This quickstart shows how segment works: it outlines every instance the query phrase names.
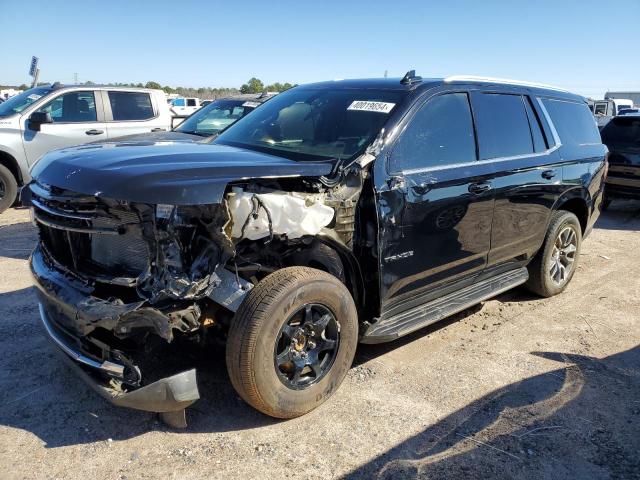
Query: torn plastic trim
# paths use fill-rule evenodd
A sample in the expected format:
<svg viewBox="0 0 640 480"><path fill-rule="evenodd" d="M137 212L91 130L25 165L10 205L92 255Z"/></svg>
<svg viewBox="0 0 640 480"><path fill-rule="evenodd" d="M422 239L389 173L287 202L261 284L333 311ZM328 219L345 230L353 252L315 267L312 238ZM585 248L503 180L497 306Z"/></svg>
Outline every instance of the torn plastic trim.
<svg viewBox="0 0 640 480"><path fill-rule="evenodd" d="M53 265L39 243L31 256L30 267L34 282L43 301L55 307L63 318L69 323L68 327L82 336L86 336L97 328L101 327L118 335L125 336L133 328L148 328L168 342L173 341L173 329L187 330L199 328L198 319L200 315L199 308L195 304L184 309L165 313L159 309L151 307L145 300L129 303L125 303L117 297L105 300L92 295L94 288L69 272L60 265Z"/></svg>
<svg viewBox="0 0 640 480"><path fill-rule="evenodd" d="M188 370L159 380L143 387L127 392L122 392L99 382L88 373L77 363L60 349L56 349L69 366L75 371L78 376L103 398L115 406L130 408L139 410L159 413L170 412L180 412L194 403L200 398L195 369Z"/></svg>

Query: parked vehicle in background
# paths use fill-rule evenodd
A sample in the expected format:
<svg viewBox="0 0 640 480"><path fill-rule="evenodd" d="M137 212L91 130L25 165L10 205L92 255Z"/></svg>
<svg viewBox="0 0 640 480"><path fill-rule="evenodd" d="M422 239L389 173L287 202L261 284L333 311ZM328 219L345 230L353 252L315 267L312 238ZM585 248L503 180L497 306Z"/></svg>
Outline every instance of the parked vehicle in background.
<svg viewBox="0 0 640 480"><path fill-rule="evenodd" d="M600 129L607 124L613 117L619 114L623 110L633 108L633 101L628 99L606 99L604 100L595 100L590 106L596 119L597 123Z"/></svg>
<svg viewBox="0 0 640 480"><path fill-rule="evenodd" d="M187 118L179 126L168 132L163 132L140 134L123 138L128 141L173 141L190 142L201 141L205 137L209 137L219 132L244 116L266 101L274 96L274 94L245 94L218 99L203 107Z"/></svg>
<svg viewBox="0 0 640 480"><path fill-rule="evenodd" d="M612 200L618 198L631 198L640 199L640 115L629 114L613 118L601 131L602 142L609 148L609 167L606 182L604 208L608 207Z"/></svg>
<svg viewBox="0 0 640 480"><path fill-rule="evenodd" d="M207 106L208 105L214 101L212 100L205 100L201 102L201 107Z"/></svg>
<svg viewBox="0 0 640 480"><path fill-rule="evenodd" d="M39 158L50 150L138 133L163 131L170 130L171 118L163 91L142 88L87 86L66 86L57 83L45 86L38 86L8 99L0 105L0 213L14 202L19 186L29 182L29 169Z"/></svg>
<svg viewBox="0 0 640 480"><path fill-rule="evenodd" d="M629 115L640 114L640 108L622 108L618 113L619 116L625 115Z"/></svg>
<svg viewBox="0 0 640 480"><path fill-rule="evenodd" d="M524 82L463 76L423 80L412 71L400 79L345 80L299 86L283 92L225 130L211 142L99 144L50 152L33 170L34 180L22 191L39 227L40 241L29 262L37 288L43 326L88 382L114 404L162 413L167 421L184 426L184 409L199 398L195 369L183 371L152 350L185 339L190 347L226 341L226 362L231 381L241 398L263 413L280 418L299 417L320 405L336 391L351 366L358 342L373 343L391 341L523 283L542 297L562 293L576 272L581 244L599 215L606 167L606 150L584 98L559 89ZM153 364L174 369L170 376L151 383Z"/></svg>
<svg viewBox="0 0 640 480"><path fill-rule="evenodd" d="M180 97L174 99L170 101L170 107L172 115L176 120L173 124L173 126L178 125L181 120L189 116L199 109L202 106L199 98L186 98Z"/></svg>

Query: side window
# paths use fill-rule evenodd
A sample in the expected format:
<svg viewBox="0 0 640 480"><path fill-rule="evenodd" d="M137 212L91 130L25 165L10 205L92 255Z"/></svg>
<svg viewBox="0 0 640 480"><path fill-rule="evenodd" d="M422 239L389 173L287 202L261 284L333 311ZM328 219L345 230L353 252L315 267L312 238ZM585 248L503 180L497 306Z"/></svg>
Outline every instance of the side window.
<svg viewBox="0 0 640 480"><path fill-rule="evenodd" d="M393 171L398 171L448 165L467 162L476 161L476 151L472 117L469 104L468 95L464 93L453 93L436 96L427 101L410 121L394 148L391 160L391 167Z"/></svg>
<svg viewBox="0 0 640 480"><path fill-rule="evenodd" d="M188 108L189 107L195 107L196 105L196 100L192 98L190 98L186 100Z"/></svg>
<svg viewBox="0 0 640 480"><path fill-rule="evenodd" d="M533 153L533 145L531 132L523 98L519 95L484 93L472 95L472 101L476 122L480 155L480 159L486 159L524 155Z"/></svg>
<svg viewBox="0 0 640 480"><path fill-rule="evenodd" d="M539 117L534 109L530 98L525 97L525 104L527 115L529 122L535 152L541 152L547 149L548 146L545 140L541 126Z"/></svg>
<svg viewBox="0 0 640 480"><path fill-rule="evenodd" d="M90 91L75 91L57 97L39 109L38 112L49 112L54 123L72 123L93 122L97 121L97 117L96 110L94 93Z"/></svg>
<svg viewBox="0 0 640 480"><path fill-rule="evenodd" d="M568 145L600 144L601 140L596 121L585 103L580 103L569 101L544 98L542 101L558 133L562 144Z"/></svg>
<svg viewBox="0 0 640 480"><path fill-rule="evenodd" d="M606 110L607 104L605 103L600 103L595 105L595 109L594 114L597 115L606 115Z"/></svg>
<svg viewBox="0 0 640 480"><path fill-rule="evenodd" d="M150 96L147 92L131 92L109 91L108 95L111 107L113 119L115 121L140 120L144 120L153 118L154 114Z"/></svg>
<svg viewBox="0 0 640 480"><path fill-rule="evenodd" d="M181 98L177 98L179 99L175 99L172 104L177 107L184 107L185 105L185 100Z"/></svg>

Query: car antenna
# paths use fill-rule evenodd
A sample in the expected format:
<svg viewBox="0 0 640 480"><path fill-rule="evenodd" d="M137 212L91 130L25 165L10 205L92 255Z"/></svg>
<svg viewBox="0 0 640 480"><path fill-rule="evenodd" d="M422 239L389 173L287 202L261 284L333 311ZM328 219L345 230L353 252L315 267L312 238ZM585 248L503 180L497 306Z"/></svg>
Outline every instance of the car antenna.
<svg viewBox="0 0 640 480"><path fill-rule="evenodd" d="M418 82L422 80L422 76L416 76L415 71L415 70L409 70L401 80L400 83L404 85L409 85L413 83Z"/></svg>

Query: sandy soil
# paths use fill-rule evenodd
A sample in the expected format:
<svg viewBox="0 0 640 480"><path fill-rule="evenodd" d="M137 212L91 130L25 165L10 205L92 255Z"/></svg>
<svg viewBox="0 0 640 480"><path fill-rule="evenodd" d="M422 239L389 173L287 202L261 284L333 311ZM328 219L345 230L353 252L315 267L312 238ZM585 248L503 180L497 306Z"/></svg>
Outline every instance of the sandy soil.
<svg viewBox="0 0 640 480"><path fill-rule="evenodd" d="M67 368L41 333L26 259L36 239L26 209L11 210L0 215L0 476L5 479L24 478L130 479L145 478L189 479L194 478L472 478L640 478L640 203L615 202L584 244L579 270L565 294L541 301L520 288L392 344L359 347L356 362L341 388L329 402L307 416L289 421L275 421L254 411L241 401L230 386L220 351L198 361L202 397L188 413L189 429L175 432L158 422L155 415L115 408L101 400Z"/></svg>

